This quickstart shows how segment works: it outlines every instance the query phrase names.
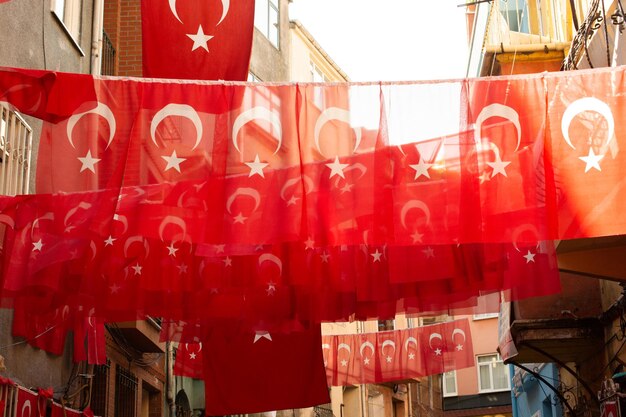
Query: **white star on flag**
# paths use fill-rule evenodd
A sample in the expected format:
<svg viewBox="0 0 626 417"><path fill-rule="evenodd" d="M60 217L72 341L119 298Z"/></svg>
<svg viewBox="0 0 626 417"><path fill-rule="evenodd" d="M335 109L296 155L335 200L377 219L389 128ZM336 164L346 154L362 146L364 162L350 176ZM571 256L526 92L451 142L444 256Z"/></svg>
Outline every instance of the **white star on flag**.
<svg viewBox="0 0 626 417"><path fill-rule="evenodd" d="M523 256L526 260L526 263L535 262L535 258L536 254L534 254L528 250L527 254Z"/></svg>
<svg viewBox="0 0 626 417"><path fill-rule="evenodd" d="M33 247L32 251L41 251L43 246L42 239L40 239L36 242L33 242Z"/></svg>
<svg viewBox="0 0 626 417"><path fill-rule="evenodd" d="M195 360L196 358L196 353L192 352L189 355L190 359Z"/></svg>
<svg viewBox="0 0 626 417"><path fill-rule="evenodd" d="M333 179L332 178L336 175L339 175L340 177L345 179L345 176L343 170L349 166L349 164L343 164L339 162L339 158L340 157L336 156L334 162L330 163L327 163L326 166L331 169L331 172L329 178Z"/></svg>
<svg viewBox="0 0 626 417"><path fill-rule="evenodd" d="M341 366L343 367L347 367L347 360L341 360Z"/></svg>
<svg viewBox="0 0 626 417"><path fill-rule="evenodd" d="M199 48L202 48L209 52L207 42L214 37L212 36L204 34L203 29L201 25L199 25L198 32L195 34L186 34L190 39L194 41L193 47L192 48L192 52Z"/></svg>
<svg viewBox="0 0 626 417"><path fill-rule="evenodd" d="M244 215L240 212L237 216L233 217L234 220L234 224L244 224L247 219L247 217L243 216Z"/></svg>
<svg viewBox="0 0 626 417"><path fill-rule="evenodd" d="M112 238L112 235L111 235L103 242L105 242L105 246L112 246L115 240L118 240L114 238Z"/></svg>
<svg viewBox="0 0 626 417"><path fill-rule="evenodd" d="M142 266L138 264L134 266L131 267L134 269L135 273L135 275L141 275L142 271Z"/></svg>
<svg viewBox="0 0 626 417"><path fill-rule="evenodd" d="M415 358L415 354L413 353L409 353L409 360L414 360Z"/></svg>
<svg viewBox="0 0 626 417"><path fill-rule="evenodd" d="M381 259L382 253L377 250L379 249L376 249L375 253L370 254L373 258L373 262L381 262Z"/></svg>
<svg viewBox="0 0 626 417"><path fill-rule="evenodd" d="M307 241L303 242L305 243L305 249L313 249L314 247L314 241L310 236Z"/></svg>
<svg viewBox="0 0 626 417"><path fill-rule="evenodd" d="M328 253L325 252L321 255L320 256L323 263L328 263L330 256Z"/></svg>
<svg viewBox="0 0 626 417"><path fill-rule="evenodd" d="M232 266L232 260L228 255L223 261L225 265L225 267L229 267Z"/></svg>
<svg viewBox="0 0 626 417"><path fill-rule="evenodd" d="M426 249L422 250L427 259L436 257L435 256L434 253L434 249L431 247L427 247Z"/></svg>
<svg viewBox="0 0 626 417"><path fill-rule="evenodd" d="M493 162L487 162L487 165L491 167L493 170L491 176L493 179L496 175L500 174L506 177L507 177L506 168L510 163L509 161L502 161L499 152L496 152L496 160Z"/></svg>
<svg viewBox="0 0 626 417"><path fill-rule="evenodd" d="M169 252L169 254L167 255L171 256L176 257L176 253L179 249L175 247L173 241L167 248Z"/></svg>
<svg viewBox="0 0 626 417"><path fill-rule="evenodd" d="M351 192L354 185L349 183L346 183L341 189L341 194L348 193L346 192Z"/></svg>
<svg viewBox="0 0 626 417"><path fill-rule="evenodd" d="M268 289L267 287L266 291L269 297L270 296L274 294L276 290L275 284L273 282L269 282L268 285Z"/></svg>
<svg viewBox="0 0 626 417"><path fill-rule="evenodd" d="M95 173L95 164L101 161L101 159L97 158L93 158L89 149L85 157L79 157L77 158L82 164L80 171L81 172L82 172L87 169L91 171L93 173Z"/></svg>
<svg viewBox="0 0 626 417"><path fill-rule="evenodd" d="M388 357L387 355L386 360L388 363L391 363L392 359L389 355Z"/></svg>
<svg viewBox="0 0 626 417"><path fill-rule="evenodd" d="M423 238L423 234L420 233L416 230L411 236L412 239L414 244L417 243L421 243Z"/></svg>
<svg viewBox="0 0 626 417"><path fill-rule="evenodd" d="M435 355L438 356L440 356L442 354L442 350L438 348L435 351Z"/></svg>
<svg viewBox="0 0 626 417"><path fill-rule="evenodd" d="M186 158L179 158L176 153L176 150L174 150L171 156L161 156L167 163L167 165L164 171L167 171L172 168L181 173L180 164L186 160Z"/></svg>
<svg viewBox="0 0 626 417"><path fill-rule="evenodd" d="M257 154L253 162L246 162L245 165L247 165L250 169L249 177L252 177L254 175L258 175L264 178L264 174L263 169L269 165L268 163L261 162L259 158L259 155Z"/></svg>
<svg viewBox="0 0 626 417"><path fill-rule="evenodd" d="M178 269L180 274L187 273L188 267L187 265L183 263L183 264L177 266Z"/></svg>
<svg viewBox="0 0 626 417"><path fill-rule="evenodd" d="M114 283L113 285L109 287L110 289L111 294L114 294L118 292L121 287Z"/></svg>
<svg viewBox="0 0 626 417"><path fill-rule="evenodd" d="M410 165L409 166L416 171L415 174L414 180L416 180L423 175L424 176L430 179L430 176L428 170L435 164L431 164L425 163L425 162L421 156L418 164L414 164Z"/></svg>
<svg viewBox="0 0 626 417"><path fill-rule="evenodd" d="M458 351L462 351L463 350L463 346L462 344L458 344L456 347L457 352Z"/></svg>
<svg viewBox="0 0 626 417"><path fill-rule="evenodd" d="M292 196L287 202L287 206L296 205L298 198L294 196Z"/></svg>
<svg viewBox="0 0 626 417"><path fill-rule="evenodd" d="M221 244L217 245L213 245L214 249L215 249L216 253L224 253L225 248L225 244Z"/></svg>
<svg viewBox="0 0 626 417"><path fill-rule="evenodd" d="M588 156L580 157L578 158L581 160L585 162L586 163L585 172L586 173L592 169L590 168L593 168L601 172L601 168L599 164L599 161L603 159L604 155L603 154L597 155L594 152L592 147L591 149L590 147Z"/></svg>
<svg viewBox="0 0 626 417"><path fill-rule="evenodd" d="M270 333L266 331L257 331L256 330L253 344L258 342L262 338L272 341L272 339Z"/></svg>
<svg viewBox="0 0 626 417"><path fill-rule="evenodd" d="M363 361L365 365L369 365L370 361L370 359L366 357Z"/></svg>

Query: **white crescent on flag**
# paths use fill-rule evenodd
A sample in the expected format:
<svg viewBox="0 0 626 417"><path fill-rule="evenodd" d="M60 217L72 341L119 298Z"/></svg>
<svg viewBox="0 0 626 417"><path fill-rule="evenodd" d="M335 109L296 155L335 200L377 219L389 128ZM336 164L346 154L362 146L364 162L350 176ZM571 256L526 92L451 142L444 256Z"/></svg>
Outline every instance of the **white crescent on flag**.
<svg viewBox="0 0 626 417"><path fill-rule="evenodd" d="M481 141L481 132L482 124L488 119L492 117L500 117L508 120L515 125L517 133L517 142L515 152L519 149L521 142L521 127L518 112L509 106L497 103L493 103L483 108L475 121L474 139L477 144Z"/></svg>
<svg viewBox="0 0 626 417"><path fill-rule="evenodd" d="M245 196L253 198L255 202L255 207L253 211L257 210L259 206L261 201L261 197L258 191L253 188L238 188L228 199L226 203L226 208L230 215L231 213L232 205L235 199L240 196Z"/></svg>
<svg viewBox="0 0 626 417"><path fill-rule="evenodd" d="M320 154L325 156L320 147L320 134L322 129L325 124L333 120L341 121L350 125L350 112L347 110L335 107L330 107L323 111L317 119L314 130L314 139L317 150ZM362 135L361 130L355 128L355 145L352 152L355 153L360 146Z"/></svg>
<svg viewBox="0 0 626 417"><path fill-rule="evenodd" d="M67 126L67 135L69 143L74 149L76 148L73 142L72 136L74 128L83 116L90 114L96 114L104 118L107 122L109 126L109 137L106 148L109 147L116 133L116 120L114 114L108 106L102 103L98 102L96 108L85 112L73 115L69 118Z"/></svg>
<svg viewBox="0 0 626 417"><path fill-rule="evenodd" d="M615 136L615 120L611 109L605 102L593 97L586 97L577 100L571 103L564 112L561 123L561 130L565 141L572 149L576 149L572 143L569 133L569 128L574 118L579 114L586 111L593 111L599 114L607 121L608 129L607 141L605 147L609 145Z"/></svg>
<svg viewBox="0 0 626 417"><path fill-rule="evenodd" d="M438 339L442 341L443 341L442 335L438 333L432 333L429 338L429 346L432 350L432 342L434 339Z"/></svg>
<svg viewBox="0 0 626 417"><path fill-rule="evenodd" d="M342 343L338 345L338 349L337 350L338 352L343 349L347 351L350 356L351 352L351 349L349 345L344 343Z"/></svg>
<svg viewBox="0 0 626 417"><path fill-rule="evenodd" d="M258 264L261 265L262 263L267 261L272 262L278 266L280 273L280 275L282 275L283 265L281 259L275 255L270 253L267 253L260 255L258 260Z"/></svg>
<svg viewBox="0 0 626 417"><path fill-rule="evenodd" d="M194 150L198 147L202 140L203 132L203 128L201 120L196 110L192 107L188 105L171 103L164 107L155 114L151 122L150 132L152 141L157 148L159 147L156 140L156 131L160 123L166 118L172 116L178 116L186 118L192 122L196 130L196 140L194 145L190 150Z"/></svg>
<svg viewBox="0 0 626 417"><path fill-rule="evenodd" d="M232 131L232 139L234 147L240 154L242 153L237 140L241 128L246 124L256 119L265 120L271 124L276 132L277 145L275 150L274 155L279 151L282 146L282 126L280 117L266 108L261 106L257 106L242 113L234 120Z"/></svg>
<svg viewBox="0 0 626 417"><path fill-rule="evenodd" d="M423 201L419 200L409 200L403 207L401 211L401 218L400 216L401 223L405 229L407 229L406 218L409 211L413 209L419 209L425 214L426 218L426 224L430 224L431 218L431 212L429 208Z"/></svg>

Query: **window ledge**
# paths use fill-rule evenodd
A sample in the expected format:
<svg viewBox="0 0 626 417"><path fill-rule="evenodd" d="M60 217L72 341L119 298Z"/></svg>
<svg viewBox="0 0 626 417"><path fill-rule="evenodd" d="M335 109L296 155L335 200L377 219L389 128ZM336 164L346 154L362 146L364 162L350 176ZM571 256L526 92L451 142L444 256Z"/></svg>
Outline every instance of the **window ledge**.
<svg viewBox="0 0 626 417"><path fill-rule="evenodd" d="M84 57L87 56L86 55L82 49L77 41L71 33L63 21L57 14L54 10L51 10L52 14L53 14L57 21L61 26L73 45L83 58Z"/></svg>

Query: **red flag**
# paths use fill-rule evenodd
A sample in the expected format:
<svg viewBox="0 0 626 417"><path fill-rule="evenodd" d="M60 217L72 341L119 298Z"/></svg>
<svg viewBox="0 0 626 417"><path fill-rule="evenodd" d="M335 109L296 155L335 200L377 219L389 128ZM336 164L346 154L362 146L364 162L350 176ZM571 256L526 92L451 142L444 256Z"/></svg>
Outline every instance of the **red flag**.
<svg viewBox="0 0 626 417"><path fill-rule="evenodd" d="M254 20L254 0L241 0L234 2L222 0L170 2L151 0L142 0L143 75L147 77L168 78L223 80L246 80L251 50Z"/></svg>
<svg viewBox="0 0 626 417"><path fill-rule="evenodd" d="M46 413L45 407L41 409L38 399L38 395L34 392L20 386L18 386L17 398L16 405L16 410L19 416L20 417L44 417Z"/></svg>
<svg viewBox="0 0 626 417"><path fill-rule="evenodd" d="M205 350L204 365L206 413L210 415L220 415L261 412L293 408L309 407L329 402L329 397L321 349L321 339L320 326L314 326L310 329L286 334L268 332L260 330L255 333L230 327L213 330L203 345Z"/></svg>
<svg viewBox="0 0 626 417"><path fill-rule="evenodd" d="M178 347L176 351L176 356L173 371L175 375L184 376L199 379L203 379L203 364L202 343L179 343Z"/></svg>

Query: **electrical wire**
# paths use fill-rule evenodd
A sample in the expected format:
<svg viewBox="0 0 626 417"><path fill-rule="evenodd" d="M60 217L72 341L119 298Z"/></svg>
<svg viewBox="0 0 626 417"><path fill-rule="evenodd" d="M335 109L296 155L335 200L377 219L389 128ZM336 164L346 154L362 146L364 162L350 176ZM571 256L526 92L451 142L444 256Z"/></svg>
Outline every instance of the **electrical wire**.
<svg viewBox="0 0 626 417"><path fill-rule="evenodd" d="M51 331L57 327L56 323L55 325L51 326L41 333L30 339L28 339L14 343L8 345L2 346L0 346L0 350L8 349L8 348L24 344L35 340Z"/></svg>

